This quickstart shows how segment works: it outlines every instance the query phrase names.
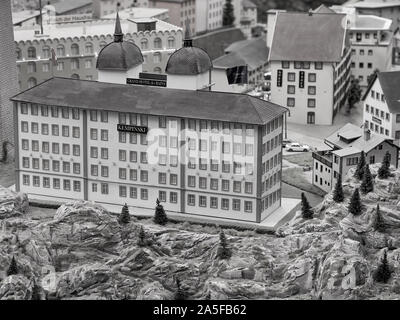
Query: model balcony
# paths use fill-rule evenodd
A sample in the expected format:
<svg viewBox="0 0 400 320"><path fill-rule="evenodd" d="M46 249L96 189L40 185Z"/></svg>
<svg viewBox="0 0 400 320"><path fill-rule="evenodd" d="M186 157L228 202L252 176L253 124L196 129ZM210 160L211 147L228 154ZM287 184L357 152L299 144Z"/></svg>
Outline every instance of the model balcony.
<svg viewBox="0 0 400 320"><path fill-rule="evenodd" d="M329 167L332 168L333 160L333 156L331 152L332 151L316 151L312 153L312 157L316 160Z"/></svg>

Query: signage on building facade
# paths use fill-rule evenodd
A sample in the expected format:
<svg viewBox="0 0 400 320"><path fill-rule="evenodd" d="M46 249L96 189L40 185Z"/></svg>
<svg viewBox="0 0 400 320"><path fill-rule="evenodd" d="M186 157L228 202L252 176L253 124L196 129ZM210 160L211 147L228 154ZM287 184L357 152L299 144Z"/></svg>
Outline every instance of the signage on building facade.
<svg viewBox="0 0 400 320"><path fill-rule="evenodd" d="M377 118L374 116L372 116L372 120L377 123L379 124L383 124L382 123L381 119Z"/></svg>
<svg viewBox="0 0 400 320"><path fill-rule="evenodd" d="M300 71L299 76L299 88L304 88L305 73L304 71Z"/></svg>
<svg viewBox="0 0 400 320"><path fill-rule="evenodd" d="M165 87L167 86L167 82L164 80L146 79L127 78L127 84L141 85L148 86Z"/></svg>
<svg viewBox="0 0 400 320"><path fill-rule="evenodd" d="M123 124L118 124L117 126L117 130L121 132L125 132L143 134L147 134L148 132L148 127L138 126L129 125Z"/></svg>
<svg viewBox="0 0 400 320"><path fill-rule="evenodd" d="M283 72L282 70L278 70L277 77L277 87L282 87L282 76Z"/></svg>
<svg viewBox="0 0 400 320"><path fill-rule="evenodd" d="M55 21L57 23L61 23L74 22L83 21L92 20L93 18L92 14L77 14L75 15L66 15L56 16Z"/></svg>

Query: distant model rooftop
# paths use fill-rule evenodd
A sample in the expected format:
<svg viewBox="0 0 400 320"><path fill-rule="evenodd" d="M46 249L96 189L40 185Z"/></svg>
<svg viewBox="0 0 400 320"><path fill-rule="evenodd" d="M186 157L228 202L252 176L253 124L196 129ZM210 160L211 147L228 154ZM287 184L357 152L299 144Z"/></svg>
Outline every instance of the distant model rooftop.
<svg viewBox="0 0 400 320"><path fill-rule="evenodd" d="M400 0L391 0L389 1L359 1L354 3L346 4L349 6L353 6L353 7L362 9L363 8L367 9L370 8L380 8L393 7L400 6Z"/></svg>
<svg viewBox="0 0 400 320"><path fill-rule="evenodd" d="M343 49L346 32L343 22L345 18L345 14L319 13L294 13L278 12L277 15L275 28L272 41L270 57L270 61L308 61L331 62L338 62L342 60Z"/></svg>
<svg viewBox="0 0 400 320"><path fill-rule="evenodd" d="M160 8L155 8L135 7L131 7L133 8L129 8L122 10L119 11L119 15L121 19L130 19L145 18L149 18L158 16L164 14L168 14L169 10L168 9ZM102 17L106 19L111 19L115 18L115 13L112 13L104 16Z"/></svg>
<svg viewBox="0 0 400 320"><path fill-rule="evenodd" d="M15 41L29 41L51 38L63 38L87 36L111 35L115 25L115 14L113 19L101 19L82 22L51 24L44 24L44 35L39 37L35 34L35 30L40 30L39 25L35 28L22 28L18 27L14 28L14 37ZM138 31L137 23L148 21L148 18L139 18L137 19L125 19L121 20L121 26L125 34L126 33L134 33ZM156 21L156 31L169 31L176 30L174 31L182 30L182 28L157 19L152 19L152 21Z"/></svg>
<svg viewBox="0 0 400 320"><path fill-rule="evenodd" d="M115 84L65 78L52 78L13 97L12 101L24 101L33 103L82 108L87 109L137 113L142 114L211 120L234 122L247 124L262 125L284 113L288 110L278 105L247 95L205 91L195 91L131 85Z"/></svg>

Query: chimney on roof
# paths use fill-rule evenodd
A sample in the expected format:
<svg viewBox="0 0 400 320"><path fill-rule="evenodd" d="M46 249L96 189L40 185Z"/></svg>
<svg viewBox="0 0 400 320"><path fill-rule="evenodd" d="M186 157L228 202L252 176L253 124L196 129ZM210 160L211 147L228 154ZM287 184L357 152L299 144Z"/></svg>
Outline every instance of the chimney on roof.
<svg viewBox="0 0 400 320"><path fill-rule="evenodd" d="M369 141L371 138L371 132L366 126L364 129L364 139L365 141Z"/></svg>

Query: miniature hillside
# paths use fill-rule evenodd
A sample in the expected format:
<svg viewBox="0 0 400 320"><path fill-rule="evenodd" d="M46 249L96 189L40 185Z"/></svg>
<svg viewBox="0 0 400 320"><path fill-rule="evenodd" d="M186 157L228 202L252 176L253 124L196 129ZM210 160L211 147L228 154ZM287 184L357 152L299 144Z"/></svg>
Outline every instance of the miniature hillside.
<svg viewBox="0 0 400 320"><path fill-rule="evenodd" d="M315 209L313 219L304 219L300 213L274 235L228 229L224 230L230 258L221 259L219 228L215 227L169 222L164 226L157 225L150 219L137 221L133 218L126 224L119 221L118 217L109 213L100 206L83 202L68 203L59 208L52 219L32 220L23 213L27 209L25 196L12 194L17 200L15 205L10 204L10 192L0 192L7 195L9 201L0 205L0 299L141 299L170 299L186 297L192 299L400 299L400 240L399 236L400 230L400 171L392 171L392 177L385 179L375 177L378 167L372 165L371 170L374 179L374 191L360 197L364 205L360 216L347 213L349 199L360 182L352 177L353 170L343 182L344 203L334 203L332 193ZM375 282L373 275L386 251L391 274L387 283ZM380 204L380 219L376 219L376 203Z"/></svg>

